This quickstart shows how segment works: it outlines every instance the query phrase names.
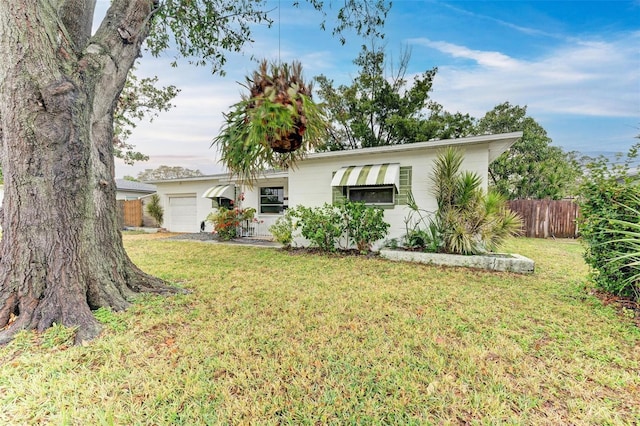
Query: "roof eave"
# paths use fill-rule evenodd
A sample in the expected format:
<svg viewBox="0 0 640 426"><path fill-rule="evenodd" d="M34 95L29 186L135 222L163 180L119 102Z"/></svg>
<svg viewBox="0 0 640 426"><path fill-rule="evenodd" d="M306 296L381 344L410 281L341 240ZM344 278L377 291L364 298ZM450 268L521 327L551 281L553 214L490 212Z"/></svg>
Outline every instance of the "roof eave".
<svg viewBox="0 0 640 426"><path fill-rule="evenodd" d="M376 155L397 152L404 152L438 148L449 146L463 146L490 143L490 161L492 161L512 146L518 139L522 137L522 131L508 133L489 135L474 136L462 138L437 140L424 142L420 142L409 144L393 145L337 151L314 153L307 156L303 161L316 160L337 157L344 157L360 155L372 154Z"/></svg>

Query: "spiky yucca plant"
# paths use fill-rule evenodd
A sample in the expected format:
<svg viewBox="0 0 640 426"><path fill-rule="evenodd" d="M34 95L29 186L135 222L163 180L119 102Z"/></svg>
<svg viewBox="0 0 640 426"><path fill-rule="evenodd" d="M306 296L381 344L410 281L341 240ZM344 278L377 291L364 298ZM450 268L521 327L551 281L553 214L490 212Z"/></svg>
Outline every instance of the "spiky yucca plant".
<svg viewBox="0 0 640 426"><path fill-rule="evenodd" d="M327 127L323 107L313 102L311 85L303 81L301 63L269 65L267 61L262 61L257 71L247 78L245 87L249 90L249 96L244 95L241 101L232 106L229 114L224 114L225 122L219 135L214 140L213 145L217 145L221 153L221 162L233 173L250 185L259 173L269 168L285 169L291 167L311 149L324 141Z"/></svg>
<svg viewBox="0 0 640 426"><path fill-rule="evenodd" d="M433 193L437 201L438 209L435 216L435 220L443 242L443 251L450 253L463 254L475 254L495 250L507 237L517 234L521 227L521 219L506 207L506 199L498 193L490 192L485 194L481 186L482 182L480 177L475 173L469 172L459 172L463 160L462 153L457 149L450 147L441 153L434 162L434 169L431 178L433 185Z"/></svg>

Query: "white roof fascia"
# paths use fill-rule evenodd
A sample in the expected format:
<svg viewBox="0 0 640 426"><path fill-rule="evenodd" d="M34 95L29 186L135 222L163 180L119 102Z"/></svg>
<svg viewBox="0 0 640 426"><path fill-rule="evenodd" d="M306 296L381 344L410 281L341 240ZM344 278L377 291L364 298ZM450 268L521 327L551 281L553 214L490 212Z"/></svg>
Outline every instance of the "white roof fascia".
<svg viewBox="0 0 640 426"><path fill-rule="evenodd" d="M461 146L490 143L490 161L492 161L514 144L518 139L522 137L522 132L512 132L501 134L474 136L462 138L437 140L431 141L406 144L394 145L347 150L324 152L309 154L303 161L336 157L343 157L371 154L380 154L400 152L407 152L419 150L438 148L449 146Z"/></svg>

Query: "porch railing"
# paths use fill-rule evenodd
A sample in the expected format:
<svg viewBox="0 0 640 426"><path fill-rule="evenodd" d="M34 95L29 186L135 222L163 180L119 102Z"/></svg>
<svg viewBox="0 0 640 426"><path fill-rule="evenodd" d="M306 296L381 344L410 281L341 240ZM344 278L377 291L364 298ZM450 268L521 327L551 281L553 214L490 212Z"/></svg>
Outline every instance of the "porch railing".
<svg viewBox="0 0 640 426"><path fill-rule="evenodd" d="M280 216L281 215L267 215L263 216L257 215L255 219L242 222L238 230L238 236L245 237L267 239L273 239L272 235L269 231L269 227L275 223Z"/></svg>

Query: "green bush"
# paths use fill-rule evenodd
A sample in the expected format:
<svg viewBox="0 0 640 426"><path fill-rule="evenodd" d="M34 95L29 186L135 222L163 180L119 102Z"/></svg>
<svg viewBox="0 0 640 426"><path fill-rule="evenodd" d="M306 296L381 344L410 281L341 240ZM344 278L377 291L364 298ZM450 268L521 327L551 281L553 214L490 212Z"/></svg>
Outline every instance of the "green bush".
<svg viewBox="0 0 640 426"><path fill-rule="evenodd" d="M628 153L625 160L620 155L614 164L602 156L591 161L587 166L588 172L581 186L579 202L580 208L579 233L586 249L584 256L586 262L592 269L592 279L597 288L617 295L638 297L637 268L629 261L637 251L638 231L637 226L639 219L637 213L640 209L640 184L638 176L630 173L631 164L637 158L640 144L635 144ZM636 233L635 246L633 242L633 234Z"/></svg>
<svg viewBox="0 0 640 426"><path fill-rule="evenodd" d="M631 292L636 300L640 300L640 207L640 198L635 193L632 200L635 207L625 206L632 219L630 221L624 220L611 220L611 224L615 227L607 230L617 235L616 239L607 242L607 244L616 244L619 248L611 253L614 255L610 261L622 261L624 269L627 273L624 278L625 287Z"/></svg>
<svg viewBox="0 0 640 426"><path fill-rule="evenodd" d="M344 229L349 243L355 245L359 251L364 252L370 251L373 243L386 237L390 225L384 221L384 210L378 207L369 207L362 203L348 202L339 207L343 213Z"/></svg>
<svg viewBox="0 0 640 426"><path fill-rule="evenodd" d="M310 241L311 245L319 248L323 251L332 252L336 250L337 243L343 232L342 219L341 213L337 207L326 203L321 207L310 208L303 206L298 206L292 211L291 215L299 220L295 223L295 228L300 230L303 237Z"/></svg>
<svg viewBox="0 0 640 426"><path fill-rule="evenodd" d="M323 204L325 206L312 208L302 206L298 206L291 211L291 215L297 219L293 229L300 229L302 236L310 241L311 245L319 248L324 251L332 252L337 250L341 240L347 242L347 246L352 245L362 252L370 251L373 243L386 237L390 225L384 221L384 211L380 208L367 206L362 203L354 203L348 202L338 205Z"/></svg>
<svg viewBox="0 0 640 426"><path fill-rule="evenodd" d="M442 237L442 233L438 226L438 223L433 219L431 214L427 211L419 208L411 192L408 192L408 202L409 214L404 218L406 232L402 239L403 248L428 252L440 252L444 244Z"/></svg>
<svg viewBox="0 0 640 426"><path fill-rule="evenodd" d="M286 248L290 248L293 240L293 236L294 226L292 216L289 209L283 216L279 217L275 223L269 227L269 231L273 236L276 241L282 244Z"/></svg>
<svg viewBox="0 0 640 426"><path fill-rule="evenodd" d="M443 250L448 253L461 254L477 254L489 251L493 251L507 238L518 233L521 227L521 219L506 207L506 199L501 195L495 192L484 193L481 186L483 181L476 173L459 171L464 157L459 149L449 148L439 154L435 161L433 174L431 178L433 183L433 193L437 201L438 209L435 215L435 220L443 241Z"/></svg>

